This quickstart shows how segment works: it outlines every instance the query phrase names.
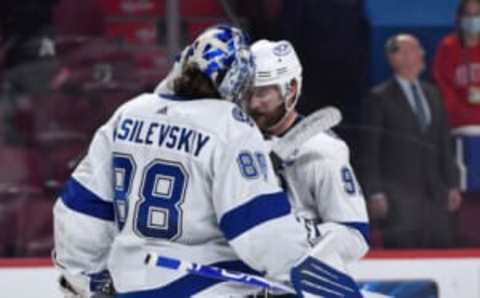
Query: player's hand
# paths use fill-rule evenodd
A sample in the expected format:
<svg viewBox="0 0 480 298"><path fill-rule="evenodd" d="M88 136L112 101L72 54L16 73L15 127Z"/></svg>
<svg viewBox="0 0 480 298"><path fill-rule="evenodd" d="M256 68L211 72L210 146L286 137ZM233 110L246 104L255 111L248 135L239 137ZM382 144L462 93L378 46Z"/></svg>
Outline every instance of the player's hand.
<svg viewBox="0 0 480 298"><path fill-rule="evenodd" d="M460 207L463 199L462 198L460 191L457 189L450 189L448 195L448 207L447 205L448 211L453 212L457 211Z"/></svg>
<svg viewBox="0 0 480 298"><path fill-rule="evenodd" d="M388 215L389 211L389 207L388 198L385 193L379 193L369 197L368 203L369 213L373 220L374 219L385 219Z"/></svg>

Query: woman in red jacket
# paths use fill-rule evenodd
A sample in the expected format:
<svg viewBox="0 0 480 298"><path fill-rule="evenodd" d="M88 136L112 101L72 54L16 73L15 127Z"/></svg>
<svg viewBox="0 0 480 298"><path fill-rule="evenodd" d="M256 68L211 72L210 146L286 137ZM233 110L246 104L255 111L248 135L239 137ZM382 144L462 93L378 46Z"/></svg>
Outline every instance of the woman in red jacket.
<svg viewBox="0 0 480 298"><path fill-rule="evenodd" d="M457 23L457 32L448 35L442 40L434 58L433 73L435 79L442 93L452 126L456 127L468 125L480 125L480 0L461 0L457 12L456 25Z"/></svg>

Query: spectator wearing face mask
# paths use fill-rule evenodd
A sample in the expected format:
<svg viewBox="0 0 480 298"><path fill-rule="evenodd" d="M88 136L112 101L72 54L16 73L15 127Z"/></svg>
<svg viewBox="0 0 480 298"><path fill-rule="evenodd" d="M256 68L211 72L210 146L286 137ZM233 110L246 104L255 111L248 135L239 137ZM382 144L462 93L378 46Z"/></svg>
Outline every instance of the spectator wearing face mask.
<svg viewBox="0 0 480 298"><path fill-rule="evenodd" d="M442 94L452 127L455 128L467 125L480 125L480 0L461 0L457 10L456 19L456 32L448 35L442 40L438 48L434 59L433 68L433 74Z"/></svg>
<svg viewBox="0 0 480 298"><path fill-rule="evenodd" d="M474 193L480 192L480 176L478 172L480 165L480 0L461 0L457 9L456 26L457 30L442 40L435 56L433 67L433 75L442 93L446 109L453 129L452 132L455 137L457 161L461 163L460 181L461 189L467 192Z"/></svg>

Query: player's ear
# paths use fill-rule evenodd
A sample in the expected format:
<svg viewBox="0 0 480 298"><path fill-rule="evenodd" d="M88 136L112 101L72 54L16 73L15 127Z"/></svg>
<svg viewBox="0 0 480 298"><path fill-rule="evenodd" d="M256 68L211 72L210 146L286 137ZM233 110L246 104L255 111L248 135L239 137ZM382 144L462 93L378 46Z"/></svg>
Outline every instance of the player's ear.
<svg viewBox="0 0 480 298"><path fill-rule="evenodd" d="M293 78L290 82L287 95L287 107L289 107L295 104L298 90L298 84L296 80L294 79Z"/></svg>

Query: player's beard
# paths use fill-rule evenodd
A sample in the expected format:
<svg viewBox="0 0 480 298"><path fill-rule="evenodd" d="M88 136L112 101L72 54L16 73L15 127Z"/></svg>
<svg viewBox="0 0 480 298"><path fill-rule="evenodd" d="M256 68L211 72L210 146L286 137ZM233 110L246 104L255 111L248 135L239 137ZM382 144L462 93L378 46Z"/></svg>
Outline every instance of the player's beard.
<svg viewBox="0 0 480 298"><path fill-rule="evenodd" d="M251 116L255 121L262 132L268 132L268 130L277 124L283 119L286 114L285 104L283 104L278 107L272 112L268 113L255 111L249 111Z"/></svg>

